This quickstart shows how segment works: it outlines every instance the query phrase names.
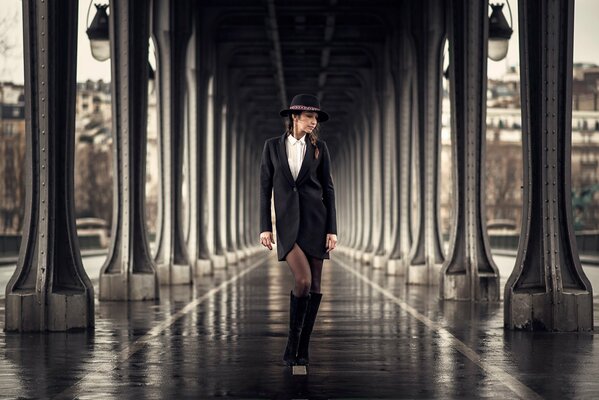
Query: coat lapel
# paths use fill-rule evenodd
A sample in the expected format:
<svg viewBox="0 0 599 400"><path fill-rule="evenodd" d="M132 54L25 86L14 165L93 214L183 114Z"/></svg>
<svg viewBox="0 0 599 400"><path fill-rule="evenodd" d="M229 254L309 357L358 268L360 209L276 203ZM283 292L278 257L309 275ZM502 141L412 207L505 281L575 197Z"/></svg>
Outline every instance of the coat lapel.
<svg viewBox="0 0 599 400"><path fill-rule="evenodd" d="M296 180L296 184L299 184L303 178L310 169L310 167L314 158L314 149L312 145L306 137L306 150L305 155L303 160Z"/></svg>
<svg viewBox="0 0 599 400"><path fill-rule="evenodd" d="M310 167L314 159L314 148L308 140L306 143L306 153L303 160L296 180L294 180L289 167L288 158L286 151L286 131L279 140L279 144L278 148L280 164L283 166L283 172L290 183L294 186L300 182L304 176L310 169Z"/></svg>
<svg viewBox="0 0 599 400"><path fill-rule="evenodd" d="M284 174L292 186L296 184L295 183L289 167L285 141L286 139L286 131L281 137L279 141L278 152L280 164L282 165Z"/></svg>

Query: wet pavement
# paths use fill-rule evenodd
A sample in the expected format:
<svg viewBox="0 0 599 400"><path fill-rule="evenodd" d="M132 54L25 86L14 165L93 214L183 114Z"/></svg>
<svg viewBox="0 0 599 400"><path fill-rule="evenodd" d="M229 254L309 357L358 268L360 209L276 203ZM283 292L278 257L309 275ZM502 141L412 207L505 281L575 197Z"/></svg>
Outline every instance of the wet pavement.
<svg viewBox="0 0 599 400"><path fill-rule="evenodd" d="M294 376L281 363L288 323L288 302L292 279L286 264L277 262L275 255L262 252L261 257L201 279L193 286L161 287L161 301L152 302L96 302L96 329L92 332L33 334L1 333L0 398L197 399L226 398L260 399L485 398L599 398L599 350L592 333L556 334L507 331L503 329L503 303L440 302L437 287L405 286L401 278L348 261L339 254L326 261L322 279L323 298L311 344L309 376ZM502 288L515 260L510 257L496 256ZM95 285L102 258L85 259L86 268ZM599 268L586 266L585 270L595 288L599 288ZM599 300L595 295L595 321L599 316ZM7 271L2 267L0 274L1 285Z"/></svg>

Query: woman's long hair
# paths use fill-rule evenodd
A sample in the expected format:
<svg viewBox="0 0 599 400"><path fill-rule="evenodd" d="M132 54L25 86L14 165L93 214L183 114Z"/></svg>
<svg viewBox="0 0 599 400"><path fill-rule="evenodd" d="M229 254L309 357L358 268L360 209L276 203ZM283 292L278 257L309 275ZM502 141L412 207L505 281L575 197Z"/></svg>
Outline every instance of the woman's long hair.
<svg viewBox="0 0 599 400"><path fill-rule="evenodd" d="M315 159L318 159L319 154L319 150L316 144L317 143L318 135L320 128L320 124L318 123L315 129L311 133L307 133L309 141L315 149ZM294 129L293 119L292 115L301 115L301 111L292 111L288 116L287 125L287 129L286 131L287 135L294 135L293 129Z"/></svg>

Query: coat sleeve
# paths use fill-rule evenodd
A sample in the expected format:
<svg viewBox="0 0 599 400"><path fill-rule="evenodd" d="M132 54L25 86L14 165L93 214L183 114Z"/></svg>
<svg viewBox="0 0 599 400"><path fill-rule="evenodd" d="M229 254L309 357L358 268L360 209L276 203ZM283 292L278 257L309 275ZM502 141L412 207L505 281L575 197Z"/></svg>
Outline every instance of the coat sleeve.
<svg viewBox="0 0 599 400"><path fill-rule="evenodd" d="M333 180L331 174L331 165L329 152L326 144L323 140L322 153L322 158L318 173L320 182L323 189L323 199L327 212L326 228L328 233L337 234L335 198Z"/></svg>
<svg viewBox="0 0 599 400"><path fill-rule="evenodd" d="M274 168L270 156L269 146L267 141L264 146L261 162L260 183L260 232L268 231L272 232L271 202L273 182L273 172Z"/></svg>

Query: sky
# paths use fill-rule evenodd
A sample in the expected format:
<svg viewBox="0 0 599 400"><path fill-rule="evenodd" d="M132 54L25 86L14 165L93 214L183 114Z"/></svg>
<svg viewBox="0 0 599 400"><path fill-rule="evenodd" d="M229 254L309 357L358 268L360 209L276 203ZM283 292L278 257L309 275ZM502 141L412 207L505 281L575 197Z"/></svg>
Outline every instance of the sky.
<svg viewBox="0 0 599 400"><path fill-rule="evenodd" d="M599 65L599 25L596 20L599 15L599 0L575 0L574 52L574 62L589 62ZM17 17L18 23L11 27L9 31L9 40L15 47L7 57L0 58L0 81L11 81L19 83L23 83L22 36L21 0L0 0L0 23L3 18ZM90 2L86 0L80 0L79 5L78 63L77 81L93 80L102 79L110 82L110 60L99 62L92 57L89 45L89 41L85 33L86 27L86 17ZM507 58L496 63L488 58L488 76L495 79L500 78L510 66L519 64L518 43L518 23L517 0L510 0L512 12L514 33L511 38ZM508 7L504 5L504 13L509 24L509 16ZM96 11L93 6L90 13L90 23ZM500 3L504 0L490 0L494 3Z"/></svg>

